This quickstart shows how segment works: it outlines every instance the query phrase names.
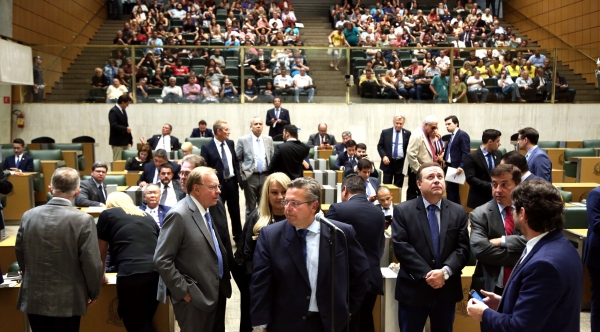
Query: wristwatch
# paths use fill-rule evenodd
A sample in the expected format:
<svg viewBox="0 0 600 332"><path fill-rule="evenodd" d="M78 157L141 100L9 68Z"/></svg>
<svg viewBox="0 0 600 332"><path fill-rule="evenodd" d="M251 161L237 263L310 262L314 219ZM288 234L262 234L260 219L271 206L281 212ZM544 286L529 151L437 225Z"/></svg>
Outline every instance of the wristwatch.
<svg viewBox="0 0 600 332"><path fill-rule="evenodd" d="M447 270L448 269L442 269L444 278L445 281L449 279L450 275Z"/></svg>

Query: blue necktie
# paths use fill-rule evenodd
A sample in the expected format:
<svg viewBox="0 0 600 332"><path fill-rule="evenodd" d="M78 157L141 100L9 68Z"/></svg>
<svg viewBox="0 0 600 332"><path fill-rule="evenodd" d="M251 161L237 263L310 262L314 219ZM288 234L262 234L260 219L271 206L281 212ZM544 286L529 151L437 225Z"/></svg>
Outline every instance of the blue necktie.
<svg viewBox="0 0 600 332"><path fill-rule="evenodd" d="M302 243L303 257L304 255L305 264L307 261L307 245L306 238L308 231L307 229L299 229L298 228L297 233Z"/></svg>
<svg viewBox="0 0 600 332"><path fill-rule="evenodd" d="M257 138L257 144L258 148L257 155L257 169L259 173L262 173L264 171L264 167L262 157L262 149L261 145L260 138Z"/></svg>
<svg viewBox="0 0 600 332"><path fill-rule="evenodd" d="M436 262L436 266L441 263L439 260L439 227L437 217L435 213L436 211L436 205L432 204L428 206L428 220L431 233L434 251L435 260Z"/></svg>
<svg viewBox="0 0 600 332"><path fill-rule="evenodd" d="M399 137L399 133L397 130L396 133L394 144L393 155L393 159L397 159L398 157L398 149Z"/></svg>
<svg viewBox="0 0 600 332"><path fill-rule="evenodd" d="M222 279L224 271L223 262L223 260L221 252L218 241L215 234L209 211L205 215L208 225L210 229L209 230L211 233L212 238L215 248L217 256L218 262L218 268L219 278Z"/></svg>
<svg viewBox="0 0 600 332"><path fill-rule="evenodd" d="M21 157L17 157L16 168L20 168L19 167L21 161Z"/></svg>
<svg viewBox="0 0 600 332"><path fill-rule="evenodd" d="M230 176L230 170L229 168L227 156L225 152L224 147L225 143L221 143L221 151L223 167L223 174L225 179L228 179Z"/></svg>
<svg viewBox="0 0 600 332"><path fill-rule="evenodd" d="M487 155L488 165L488 169L490 173L491 173L494 168L494 163L492 158L492 154L490 151Z"/></svg>

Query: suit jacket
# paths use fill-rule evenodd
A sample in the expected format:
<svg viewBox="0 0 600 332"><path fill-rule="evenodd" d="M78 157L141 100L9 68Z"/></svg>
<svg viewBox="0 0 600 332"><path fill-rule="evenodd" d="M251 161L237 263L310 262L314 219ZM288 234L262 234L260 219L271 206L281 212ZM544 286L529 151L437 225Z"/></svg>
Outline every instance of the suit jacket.
<svg viewBox="0 0 600 332"><path fill-rule="evenodd" d="M447 149L445 155L444 154L446 162L449 155L451 162L451 166L455 168L463 168L466 155L470 153L470 137L465 131L456 129L455 133L454 138L451 145L449 145L450 149Z"/></svg>
<svg viewBox="0 0 600 332"><path fill-rule="evenodd" d="M206 160L208 166L213 168L217 171L217 175L219 179L220 184L223 185L224 181L224 174L223 176L224 166L221 157L218 150L216 150L221 148L216 146L214 139L202 146L201 152L201 156ZM231 179L234 179L240 184L241 180L239 166L239 162L237 158L234 146L234 142L231 140L226 140L226 144L230 151L232 157L232 161L233 169L229 172L235 176Z"/></svg>
<svg viewBox="0 0 600 332"><path fill-rule="evenodd" d="M371 177L371 175L367 180L366 182L370 183L376 193L377 191L380 186L379 179L375 177Z"/></svg>
<svg viewBox="0 0 600 332"><path fill-rule="evenodd" d="M97 187L92 177L91 178L80 182L80 186L81 192L74 198L75 206L81 207L100 206L100 200ZM106 184L102 183L103 190L106 196Z"/></svg>
<svg viewBox="0 0 600 332"><path fill-rule="evenodd" d="M283 134L283 127L291 123L289 112L288 109L280 108L279 117L283 122L276 124L275 129L269 120L275 118L275 109L273 108L267 111L266 119L265 124L269 126L269 131L268 136L272 137Z"/></svg>
<svg viewBox="0 0 600 332"><path fill-rule="evenodd" d="M384 239L385 219L383 214L378 212L382 210L368 201L365 195L358 194L351 197L348 201L334 204L330 206L326 216L329 219L339 220L347 224L351 225L356 233L356 239L363 249L369 263L369 291L372 293L383 295L383 280L380 268L381 259L382 255L381 244Z"/></svg>
<svg viewBox="0 0 600 332"><path fill-rule="evenodd" d="M297 140L289 140L281 144L280 144L275 147L273 157L268 168L268 173L281 172L285 173L292 180L303 176L303 170L302 161L308 157L310 148L303 143Z"/></svg>
<svg viewBox="0 0 600 332"><path fill-rule="evenodd" d="M206 129L204 133L204 136L202 136L200 131L199 128L194 128L190 136L191 137L214 137L214 135L211 129L207 128Z"/></svg>
<svg viewBox="0 0 600 332"><path fill-rule="evenodd" d="M251 133L241 137L238 140L236 148L236 156L239 163L240 173L242 181L246 181L257 168L257 163L254 152L254 142L257 138ZM261 137L263 144L262 150L264 151L266 164L263 166L265 172L272 159L274 151L272 137L262 135Z"/></svg>
<svg viewBox="0 0 600 332"><path fill-rule="evenodd" d="M18 169L19 169L24 172L34 172L33 158L25 154L22 154ZM3 170L8 170L11 168L16 168L15 155L11 155L6 157L3 164Z"/></svg>
<svg viewBox="0 0 600 332"><path fill-rule="evenodd" d="M321 145L321 137L319 133L315 133L317 134L311 134L306 144L310 147L317 147ZM334 136L335 135L326 134L325 137L327 143L332 146L332 147L337 145L337 142Z"/></svg>
<svg viewBox="0 0 600 332"><path fill-rule="evenodd" d="M345 166L346 162L348 162L349 158L347 151L342 151L337 154L337 157L335 163L331 167L332 170L340 170L341 168L341 166ZM336 147L338 146L340 145L336 145ZM335 149L334 152L336 151Z"/></svg>
<svg viewBox="0 0 600 332"><path fill-rule="evenodd" d="M483 311L482 331L546 331L551 332L580 331L580 309L583 285L583 272L580 259L574 247L564 236L561 230L554 230L542 238L530 251L527 255L513 270L507 285L504 290L502 298L497 311L487 310Z"/></svg>
<svg viewBox="0 0 600 332"><path fill-rule="evenodd" d="M227 297L231 297L231 289L229 267L227 258L228 252L222 242L216 226L213 227L223 258L223 278L219 281L217 255L211 233L198 208L189 195L172 208L164 219L154 257L155 267L160 276L158 289L157 300L165 302L168 288L172 303L180 302L188 294L192 294L188 287L197 287L202 298L192 299L194 306L203 311L208 312L216 309L219 294ZM194 280L196 284L188 285L184 275ZM210 213L212 219L217 218Z"/></svg>
<svg viewBox="0 0 600 332"><path fill-rule="evenodd" d="M158 148L163 148L161 147L157 147L158 144L160 139L161 139L162 135L153 135L149 140L148 138L147 142L152 148L152 150L156 150ZM170 147L171 151L175 151L179 150L181 146L178 138L171 135L170 134L170 139L171 139L170 143Z"/></svg>
<svg viewBox="0 0 600 332"><path fill-rule="evenodd" d="M503 219L497 203L494 199L479 207L470 213L469 217L471 225L470 243L472 252L477 261L471 289L479 290L483 289L492 293L498 282L499 275L503 266L514 266L519 259L525 247L527 241L515 227L512 235L506 235ZM494 246L488 240L498 238L505 236L506 247Z"/></svg>
<svg viewBox="0 0 600 332"><path fill-rule="evenodd" d="M461 301L463 297L461 281L461 271L467 263L470 257L469 246L469 237L467 229L467 216L463 207L444 198L441 200L439 240L440 262L435 262L432 239L425 206L421 195L415 199L404 202L394 207L392 224L393 244L394 252L400 263L400 270L398 274L395 295L396 300L408 305L422 306L438 301L449 303ZM452 270L452 274L441 289L434 289L427 284L424 278L429 271L441 268L446 265Z"/></svg>
<svg viewBox="0 0 600 332"><path fill-rule="evenodd" d="M138 185L143 181L149 184L150 183L154 183L159 182L157 181L155 182L154 179L156 168L153 162L150 162L145 165L144 164L144 169L137 183ZM178 164L171 161L168 162L172 165L172 170L174 174L173 179L174 180L179 180L179 176L178 174L180 170L181 166Z"/></svg>
<svg viewBox="0 0 600 332"><path fill-rule="evenodd" d="M133 145L133 137L131 133L127 133L127 127L129 127L127 114L126 111L121 112L121 110L115 105L109 112L109 116L108 116L110 127L109 141L109 145L118 146L122 146Z"/></svg>
<svg viewBox="0 0 600 332"><path fill-rule="evenodd" d="M357 164L359 159L355 159L355 163L353 163L349 160L345 163L344 167L343 176L344 178L350 175L351 174L357 174L357 173L354 169L354 168ZM371 162L372 167L372 171L369 176L370 178L374 178L378 179L379 178L379 174L375 167L373 162Z"/></svg>
<svg viewBox="0 0 600 332"><path fill-rule="evenodd" d="M537 176L532 173L530 173L526 178L522 180L522 182L525 181L539 180L543 181L546 180L542 178Z"/></svg>
<svg viewBox="0 0 600 332"><path fill-rule="evenodd" d="M490 173L487 162L480 147L478 149L466 155L464 159L464 163L463 167L467 183L470 185L467 203L467 206L471 208L475 208L484 204L492 198L491 179ZM494 151L492 154L495 166L499 165L500 161L502 155L500 151Z"/></svg>
<svg viewBox="0 0 600 332"><path fill-rule="evenodd" d="M168 212L171 208L167 206L161 205L159 204L157 208L158 211L159 223L162 228L164 218ZM147 205L143 205L139 207L142 211L146 211L147 207Z"/></svg>
<svg viewBox="0 0 600 332"><path fill-rule="evenodd" d="M538 146L530 155L527 161L530 172L543 179L549 182L552 182L552 163L545 151L541 150Z"/></svg>
<svg viewBox="0 0 600 332"><path fill-rule="evenodd" d="M308 313L311 291L306 263L302 253L302 244L294 226L285 220L263 228L259 234L254 256L254 267L250 286L251 302L251 320L253 326L268 324L268 331L304 332L306 320L302 318ZM345 233L347 240L347 249L342 235L336 231L335 292L335 330L340 332L347 323L349 313L355 313L358 309L366 291L369 266L366 256L356 238L356 231L349 225L331 221ZM321 321L325 331L331 328L330 310L331 306L330 258L329 253L331 233L328 227L321 225L320 232L319 258L316 295ZM349 289L349 307L346 301ZM345 277L345 271L349 271L349 278Z"/></svg>
<svg viewBox="0 0 600 332"><path fill-rule="evenodd" d="M345 147L344 143L337 143L339 144L335 144L333 153L339 157L341 154L345 152Z"/></svg>
<svg viewBox="0 0 600 332"><path fill-rule="evenodd" d="M421 164L429 162L433 162L433 154L424 133L422 127L418 127L411 135L409 140L407 149L405 153L405 160L403 170L403 175L408 175L409 167L412 172L416 174Z"/></svg>
<svg viewBox="0 0 600 332"><path fill-rule="evenodd" d="M393 151L392 147L394 143L395 139L395 130L394 127L382 130L377 146L377 150L379 154L382 159L386 156L391 160L393 155ZM403 154L406 159L408 145L411 136L411 132L402 128L401 133L403 146L402 144ZM389 169L389 165L385 165L382 160L380 164L380 168L383 172L387 172Z"/></svg>
<svg viewBox="0 0 600 332"><path fill-rule="evenodd" d="M24 273L16 308L26 313L48 316L61 317L82 316L86 314L88 298L94 300L98 298L103 274L96 228L93 217L73 207L69 201L54 197L45 205L31 209L24 213L15 243L15 252L20 268Z"/></svg>
<svg viewBox="0 0 600 332"><path fill-rule="evenodd" d="M596 269L600 268L600 187L597 187L589 192L586 199L588 222L587 240L585 241L583 257L585 265L590 268L594 268Z"/></svg>

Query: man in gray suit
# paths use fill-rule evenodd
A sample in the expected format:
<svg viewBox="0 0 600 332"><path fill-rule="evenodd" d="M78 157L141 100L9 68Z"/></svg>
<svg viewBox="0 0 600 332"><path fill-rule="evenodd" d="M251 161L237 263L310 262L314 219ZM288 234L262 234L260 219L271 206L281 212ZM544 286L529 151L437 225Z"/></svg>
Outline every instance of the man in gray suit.
<svg viewBox="0 0 600 332"><path fill-rule="evenodd" d="M23 216L15 244L15 250L20 269L23 273L23 280L18 296L17 309L26 313L33 331L59 331L64 332L79 331L80 317L86 314L87 306L94 304L99 295L103 274L96 228L93 217L73 207L71 202L79 193L79 173L71 168L64 167L56 170L52 177L50 187L53 197L47 204L27 211Z"/></svg>
<svg viewBox="0 0 600 332"><path fill-rule="evenodd" d="M473 254L477 260L476 268L472 280L472 288L478 291L482 289L501 295L512 269L519 259L525 247L527 241L515 227L512 211L512 203L511 192L521 181L521 173L517 167L509 164L501 164L492 170L491 177L493 199L487 203L478 207L470 213L471 228L470 243Z"/></svg>
<svg viewBox="0 0 600 332"><path fill-rule="evenodd" d="M318 126L318 133L312 134L309 137L307 144L309 147L314 148L321 150L326 149L333 149L337 142L334 136L327 133L328 127L326 123L320 123Z"/></svg>
<svg viewBox="0 0 600 332"><path fill-rule="evenodd" d="M273 155L273 142L271 137L262 135L263 129L263 120L259 117L254 117L251 121L250 126L252 133L239 138L236 147L236 153L239 163L240 171L246 204L246 217L257 207L257 198L260 197L262 187L267 175L267 169Z"/></svg>
<svg viewBox="0 0 600 332"><path fill-rule="evenodd" d="M220 192L219 180L214 169L206 167L199 167L192 170L186 178L186 189L188 196L173 207L165 217L154 256L155 267L161 277L158 289L158 301L166 302L167 288L169 289L175 315L182 332L193 331L212 331L219 302L231 296L230 274L227 258L227 251L220 238L217 228L213 228L213 221L207 209L217 204Z"/></svg>
<svg viewBox="0 0 600 332"><path fill-rule="evenodd" d="M75 206L81 207L100 206L104 207L106 202L106 186L103 182L107 174L108 166L102 162L95 162L92 166L91 178L80 182L80 193L75 198Z"/></svg>

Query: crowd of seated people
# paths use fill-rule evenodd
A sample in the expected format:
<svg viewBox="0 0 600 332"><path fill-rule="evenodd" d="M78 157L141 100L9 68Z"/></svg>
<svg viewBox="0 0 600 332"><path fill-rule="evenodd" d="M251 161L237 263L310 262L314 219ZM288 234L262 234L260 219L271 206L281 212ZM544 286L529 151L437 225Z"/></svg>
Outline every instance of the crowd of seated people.
<svg viewBox="0 0 600 332"><path fill-rule="evenodd" d="M467 88L467 98L472 102L486 102L489 93L497 100L509 100L518 102L547 100L550 96L554 79L557 89L557 100L574 101L575 90L569 88L565 78L552 75L553 70L548 59L536 49L529 49L527 41L519 38L514 34L511 27L503 27L496 16L492 15L489 8L482 9L470 0L464 7L460 0L455 7L449 7L446 1L440 2L437 8L427 9L413 1L407 4L393 0L384 0L369 7L357 0L355 4L345 3L333 6L331 10L331 21L334 28L343 27L344 39L352 46L361 46L365 48L364 54L352 53L352 69L361 97L381 97L398 100L415 100L434 99L438 93L430 88L431 81L445 69L450 77L448 84L454 81L455 74ZM532 86L520 85L518 89L511 88L524 71L532 79ZM504 70L510 78L502 81L505 87L498 84ZM412 51L396 49L394 47L411 47ZM396 79L397 71L401 71L402 79ZM366 72L370 68L373 72L366 78ZM541 74L537 74L537 68L542 69ZM447 98L454 99L451 92ZM361 88L364 82L366 89Z"/></svg>
<svg viewBox="0 0 600 332"><path fill-rule="evenodd" d="M121 85L143 102L159 99L163 102L238 102L243 94L245 102L270 101L272 92L266 87L269 80L273 86L281 67L288 69L292 77L292 86L284 91L274 88L273 94L307 94L310 102L314 93L314 83L307 77L309 69L307 60L300 50L277 49L272 52L258 47L265 46L303 46L292 3L288 1L266 3L264 0L248 1L235 0L230 3L224 0L218 5L212 0L189 2L170 1L163 4L155 1L138 1L132 10L132 17L117 34L113 42L114 46L147 45L146 49L138 48L133 55L128 48L116 48L103 68L97 68L92 79L92 88L108 88L117 77ZM242 70L245 77L253 77L253 86L257 91L256 95L267 94L267 98L255 98L244 93L253 91L238 81ZM239 46L246 46L244 58L239 58ZM158 98L155 93L157 88L163 90ZM134 74L136 86L132 86ZM212 86L204 86L208 80ZM185 45L201 46L192 48ZM172 77L176 83L172 87ZM300 76L301 69L306 71ZM297 74L299 79L293 80Z"/></svg>

